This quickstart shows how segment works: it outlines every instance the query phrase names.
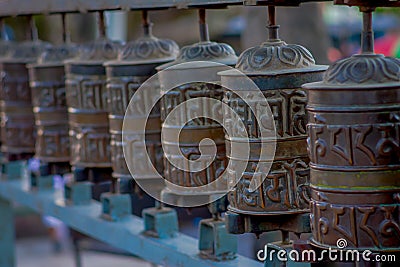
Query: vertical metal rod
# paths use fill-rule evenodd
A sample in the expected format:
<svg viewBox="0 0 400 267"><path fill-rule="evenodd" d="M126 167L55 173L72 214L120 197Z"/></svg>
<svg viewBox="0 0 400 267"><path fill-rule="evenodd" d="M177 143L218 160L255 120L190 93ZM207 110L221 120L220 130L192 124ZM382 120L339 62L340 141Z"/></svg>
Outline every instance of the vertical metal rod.
<svg viewBox="0 0 400 267"><path fill-rule="evenodd" d="M269 22L269 26L271 26L276 25L276 10L275 6L268 6L268 10Z"/></svg>
<svg viewBox="0 0 400 267"><path fill-rule="evenodd" d="M276 25L276 7L274 6L268 6L268 23L267 27L268 31L268 38L270 41L275 40L279 40L279 35L278 33L279 25Z"/></svg>
<svg viewBox="0 0 400 267"><path fill-rule="evenodd" d="M69 44L71 41L70 33L68 29L67 22L66 13L62 13L61 15L62 21L62 25L63 41L64 43Z"/></svg>
<svg viewBox="0 0 400 267"><path fill-rule="evenodd" d="M106 24L105 20L104 11L100 11L99 13L98 11L98 25L99 37L101 38L105 38L106 36Z"/></svg>
<svg viewBox="0 0 400 267"><path fill-rule="evenodd" d="M199 22L200 40L202 42L207 42L211 39L209 39L209 35L208 26L206 22L206 13L205 9L201 8L198 12L199 16Z"/></svg>
<svg viewBox="0 0 400 267"><path fill-rule="evenodd" d="M120 178L117 178L113 177L111 181L110 192L113 194L120 194L120 189L121 187L120 182Z"/></svg>
<svg viewBox="0 0 400 267"><path fill-rule="evenodd" d="M12 204L11 202L0 197L0 257L0 267L16 267L15 254L15 237L14 220Z"/></svg>
<svg viewBox="0 0 400 267"><path fill-rule="evenodd" d="M374 53L374 35L372 27L372 10L365 10L367 11L363 11L363 26L361 42L361 49L362 53Z"/></svg>
<svg viewBox="0 0 400 267"><path fill-rule="evenodd" d="M282 244L289 244L290 242L289 232L287 231L282 230L281 232L282 240Z"/></svg>
<svg viewBox="0 0 400 267"><path fill-rule="evenodd" d="M148 11L147 10L143 10L142 13L142 25L144 33L144 37L145 36L147 37L152 36L152 24L150 20L148 15Z"/></svg>
<svg viewBox="0 0 400 267"><path fill-rule="evenodd" d="M31 36L30 36L32 41L37 41L39 40L38 33L38 29L37 29L34 17L31 15L30 17L29 15L29 20L30 26Z"/></svg>

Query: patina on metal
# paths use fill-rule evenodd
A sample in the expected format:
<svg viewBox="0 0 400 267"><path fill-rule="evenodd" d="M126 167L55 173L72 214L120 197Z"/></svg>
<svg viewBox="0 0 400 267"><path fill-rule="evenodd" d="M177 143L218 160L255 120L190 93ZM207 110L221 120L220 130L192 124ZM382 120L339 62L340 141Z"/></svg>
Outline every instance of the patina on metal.
<svg viewBox="0 0 400 267"><path fill-rule="evenodd" d="M146 11L143 11L143 27L144 33L143 37L131 42L127 43L120 52L117 60L111 61L105 63L107 74L107 88L110 100L109 111L109 117L111 140L111 158L113 170L113 176L116 180L123 179L132 179L123 154L122 129L122 125L125 113L131 98L136 92L143 82L156 73L156 67L160 65L174 60L179 52L179 47L174 41L167 39L160 39L152 35L152 25L149 21ZM159 173L163 173L163 157L161 145L161 132L160 109L158 104L153 110L149 118L145 118L144 107L150 105L152 97L147 95L143 95L140 102L131 104L134 110L135 117L125 117L125 122L133 126L137 125L137 121L142 121L147 119L146 140L146 144L148 152L151 157L151 161ZM132 165L135 171L135 179L143 179L151 183L158 181L157 177L151 177L150 167L144 160L145 156L140 153L135 152L135 143L137 141L137 135L143 135L140 131L133 129L125 134L133 138L129 138L132 143L126 146L130 148L127 160L132 160ZM158 185L154 183L153 187L158 187L160 192L164 183ZM117 191L119 186L114 186ZM153 86L160 86L156 84Z"/></svg>
<svg viewBox="0 0 400 267"><path fill-rule="evenodd" d="M111 141L111 159L113 171L113 181L110 193L102 194L103 210L103 218L118 220L131 214L131 201L129 195L120 194L120 182L132 181L132 176L127 165L128 160L135 171L135 179L141 181L140 186L144 183L159 195L164 185L164 180L153 177L151 168L155 167L160 174L163 170L163 164L161 144L161 125L159 104L155 107L148 118L144 113L145 107L151 105L152 96L148 94L141 95L140 100L136 103L129 103L132 97L146 80L156 73L157 66L175 59L179 49L176 43L172 40L155 38L152 34L152 24L149 19L147 11L142 11L142 22L144 34L141 38L126 44L120 52L117 60L111 61L105 63L107 75L107 87L109 98L109 117ZM143 211L145 222L145 231L153 233L160 238L165 237L157 228L166 228L162 225L155 227L159 223L156 217L162 213L172 214L177 219L176 211L159 207L150 214L147 209ZM144 160L145 156L135 148L137 142L145 139L146 147L151 159L152 167ZM142 121L147 121L146 134L134 127ZM122 123L131 126L124 132L126 139L122 141ZM167 221L162 223L177 227L177 220ZM149 224L155 229L149 229L147 221L154 219L154 223ZM139 188L135 185L135 193L142 194ZM129 104L132 108L129 114L125 115ZM123 147L125 147L128 157L124 158Z"/></svg>
<svg viewBox="0 0 400 267"><path fill-rule="evenodd" d="M278 38L278 30L279 26L275 24L275 7L271 6L269 10L269 39L259 46L248 49L240 55L236 68L248 76L258 87L263 93L270 106L275 124L276 132L276 150L270 171L264 174L261 167L258 174L255 166L269 162L269 158L260 158L260 152L261 142L269 142L261 139L261 132L266 129L255 120L249 105L237 95L229 91L225 93L224 102L239 114L244 124L248 126L248 136L251 145L250 152L250 160L244 173L234 189L229 195L229 204L227 216L228 231L238 234L246 232L259 233L276 230L290 231L300 233L309 231L309 225L303 214L309 212L309 162L306 146L306 126L307 122L306 107L307 92L300 86L307 81L320 81L327 66L316 65L313 57L307 49L299 45L287 44ZM220 73L223 86L243 91L247 88L237 88L242 78L237 71L226 71ZM262 177L266 175L266 179L254 192L249 189L251 179L255 176ZM240 159L238 155L231 155L229 149L231 143L244 141L237 138L231 140L227 135L227 154L230 160L248 161L246 159ZM224 120L225 127L235 127L238 123L234 119L225 115ZM235 164L229 164L229 173L235 174ZM249 90L249 99L253 93Z"/></svg>
<svg viewBox="0 0 400 267"><path fill-rule="evenodd" d="M35 26L33 18L31 18L28 34L30 40L15 44L12 49L7 55L0 59L0 66L1 78L0 91L1 127L1 140L2 144L1 151L7 153L9 159L20 157L22 155L32 155L35 150L35 121L32 109L31 94L31 90L29 86L29 76L26 64L36 62L38 57L49 44L38 40L37 30Z"/></svg>
<svg viewBox="0 0 400 267"><path fill-rule="evenodd" d="M362 35L362 53L334 63L328 70L322 82L306 84L304 88L309 91L307 108L309 117L308 132L308 146L311 163L311 211L312 243L319 247L337 247L337 240L341 238L347 241L347 249L366 249L379 252L400 250L400 223L399 219L400 205L400 77L400 60L373 53L372 8L363 7L364 29Z"/></svg>
<svg viewBox="0 0 400 267"><path fill-rule="evenodd" d="M108 96L106 88L106 73L103 65L105 61L113 60L117 58L120 45L106 38L105 35L104 14L100 12L99 19L99 29L100 37L92 43L83 46L76 58L65 61L66 83L66 94L69 117L70 155L70 162L73 166L85 168L111 168L110 141L108 115Z"/></svg>
<svg viewBox="0 0 400 267"><path fill-rule="evenodd" d="M36 125L36 142L35 157L47 163L56 163L69 162L70 158L68 116L65 91L65 74L63 61L76 56L78 51L77 46L70 43L68 35L66 32L64 22L64 44L46 49L39 58L36 63L28 65L30 78L30 83L32 95L32 102Z"/></svg>
<svg viewBox="0 0 400 267"><path fill-rule="evenodd" d="M160 80L163 96L161 100L161 117L163 121L174 108L180 104L193 98L202 97L213 98L222 101L223 90L220 85L197 82L182 85L168 92L163 92L164 88L170 88L170 80L182 77L187 81L187 75L192 75L194 80L203 77L211 82L219 82L218 72L228 69L223 65L234 66L238 60L234 50L227 44L209 41L208 30L205 20L205 10L199 9L200 42L192 45L183 47L176 60L171 63L160 66L157 70L164 70L160 74ZM225 169L227 164L224 140L224 134L223 127L216 122L205 118L199 118L188 123L181 130L179 143L172 141L177 128L181 126L179 122L186 121L188 114L195 114L197 108L200 112L203 107L209 107L208 114L213 115L212 105L205 103L199 103L195 106L187 107L176 120L176 124L163 123L163 128L165 132L163 143L164 153L169 153L171 158L177 158L179 154L174 148L179 147L180 151L187 159L192 160L198 159L201 154L198 145L203 138L209 138L213 140L217 149L215 160L204 170L200 172L187 172L175 167L166 157L164 168L165 179L175 185L189 187L197 187L208 184L216 180ZM187 192L183 196L182 192L174 192L172 188L167 188L163 193L168 203L181 203L179 198L185 198L190 202L190 197L200 198L199 192ZM213 191L201 192L205 198L223 193L225 188L217 189ZM202 61L191 69L180 66L179 63L193 62ZM209 64L207 62L221 63L221 65Z"/></svg>
<svg viewBox="0 0 400 267"><path fill-rule="evenodd" d="M189 206L199 202L210 203L209 208L214 218L207 220L201 220L200 227L199 248L201 257L217 261L235 259L237 248L237 242L236 237L226 232L224 221L220 217L220 213L226 210L225 198L220 199L226 192L228 185L226 179L205 190L190 190L191 186L197 188L215 182L225 170L227 162L224 138L224 129L218 122L211 120L222 107L222 103L216 104L209 102L209 98L222 101L223 89L219 84L219 77L217 73L235 65L238 59L234 51L228 44L212 42L209 39L205 9L199 9L200 42L183 48L174 62L161 66L157 69L163 71L159 72L162 96L161 103L161 117L163 121L163 136L162 140L164 151L164 178L173 185L187 187L185 191L176 190L174 186L169 185L162 191L162 200L169 204ZM195 170L190 163L186 171L173 165L168 158L180 158L181 154L189 160L197 160L200 166L208 166L200 172ZM206 149L200 152L199 143L205 138L209 138L214 142L216 149L216 154L209 155L205 153ZM200 100L180 106L184 108L175 114L173 120L165 120L176 106L197 98ZM204 109L209 118L203 117L190 119L190 114L204 114ZM197 62L189 67L178 63ZM192 77L194 81L203 81L187 83L188 77ZM214 159L209 165L207 161L210 156ZM179 136L179 142L176 141L175 136ZM184 126L180 123L188 121ZM178 87L174 85L184 83ZM167 90L174 87L171 91ZM208 81L213 83L203 82Z"/></svg>

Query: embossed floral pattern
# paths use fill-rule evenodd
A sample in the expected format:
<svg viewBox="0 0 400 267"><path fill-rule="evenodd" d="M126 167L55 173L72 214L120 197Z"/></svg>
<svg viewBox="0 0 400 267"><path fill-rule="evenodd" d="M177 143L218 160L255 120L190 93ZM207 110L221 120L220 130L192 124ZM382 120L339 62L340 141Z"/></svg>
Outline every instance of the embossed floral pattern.
<svg viewBox="0 0 400 267"><path fill-rule="evenodd" d="M179 51L179 47L174 41L167 39L160 39L152 36L150 37L143 37L135 41L128 43L124 48L119 55L119 60L143 60L166 59L174 59L177 55Z"/></svg>
<svg viewBox="0 0 400 267"><path fill-rule="evenodd" d="M386 57L382 55L367 55L356 55L339 61L332 65L327 71L324 78L324 83L331 84L352 84L350 83L359 84L373 83L396 82L400 82L400 60L394 58Z"/></svg>
<svg viewBox="0 0 400 267"><path fill-rule="evenodd" d="M244 72L257 72L274 71L284 69L288 69L309 67L315 65L315 60L309 51L305 48L299 45L291 44L287 44L281 40L276 42L266 42L259 46L248 49L242 53L242 54L239 58L236 68Z"/></svg>

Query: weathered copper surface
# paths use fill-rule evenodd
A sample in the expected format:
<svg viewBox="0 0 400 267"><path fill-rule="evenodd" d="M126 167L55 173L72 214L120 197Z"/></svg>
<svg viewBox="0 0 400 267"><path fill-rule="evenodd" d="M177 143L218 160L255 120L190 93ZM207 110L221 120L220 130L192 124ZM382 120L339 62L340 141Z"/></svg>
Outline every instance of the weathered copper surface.
<svg viewBox="0 0 400 267"><path fill-rule="evenodd" d="M189 46L183 47L180 52L177 59L172 63L161 66L159 69L164 71L160 73L160 80L163 97L161 100L161 117L163 121L171 111L178 105L193 98L202 97L213 98L222 101L223 93L222 87L218 85L196 82L182 85L168 92L163 92L164 88L169 88L169 79L184 76L187 81L187 75L191 75L195 81L201 76L207 79L211 82L215 82L219 80L217 72L227 69L222 65L216 67L215 64L207 64L207 61L221 63L232 66L236 64L237 58L233 50L229 45L215 42L205 41ZM170 153L169 156L177 158L179 154L174 148L179 147L180 151L187 159L191 160L198 159L201 154L198 147L200 141L204 138L210 138L215 142L217 149L216 156L213 162L205 170L198 172L187 172L175 167L165 158L164 173L165 179L176 185L188 187L197 187L211 183L225 170L227 163L224 139L224 132L222 126L215 121L203 118L198 118L191 121L185 125L180 133L179 145L168 139L168 132L164 141L165 153ZM186 106L173 122L163 124L164 129L167 133L169 130L173 131L182 121L186 121L188 114L196 114L197 111L201 113L204 107L210 107L206 112L212 117L214 112L223 108L214 107L205 102L194 106ZM178 65L181 62L204 61L199 66L189 70ZM204 192L205 195L211 195L219 193L225 189L217 189L214 191ZM192 194L187 191L187 195ZM199 193L192 193L196 195Z"/></svg>
<svg viewBox="0 0 400 267"><path fill-rule="evenodd" d="M35 150L35 122L32 109L31 96L31 90L29 86L29 79L28 70L25 64L31 63L36 61L38 57L49 44L38 41L27 41L21 43L15 44L12 50L4 57L0 59L0 70L1 74L0 93L1 125L1 133L2 151L10 154L33 153Z"/></svg>
<svg viewBox="0 0 400 267"><path fill-rule="evenodd" d="M29 65L30 84L32 92L32 102L36 125L36 157L46 162L69 162L70 157L69 136L68 117L65 92L65 76L63 60L76 56L77 50L76 46L70 45L64 45L48 49L40 56L37 63Z"/></svg>
<svg viewBox="0 0 400 267"><path fill-rule="evenodd" d="M122 130L122 125L125 113L130 100L140 86L152 75L156 73L155 69L157 66L175 59L179 49L176 43L171 40L165 39L159 39L153 36L147 29L145 35L137 40L128 43L121 51L117 60L104 63L107 71L107 88L110 99L109 116L111 140L111 158L113 170L113 176L117 178L132 178L127 166L123 153ZM132 106L135 117L127 118L129 124L136 125L138 121L147 120L146 143L147 149L153 164L159 173L163 173L163 162L160 136L161 130L160 111L159 104L154 108L149 118L146 118L143 107L151 104L152 96L143 95L140 102L132 104ZM139 133L133 129L130 133L126 132L126 136L132 136L128 151L129 157L126 159L132 161L135 171L135 179L150 179L156 177L151 177L149 170L150 166L146 163L144 156L136 152L135 147L135 138Z"/></svg>
<svg viewBox="0 0 400 267"><path fill-rule="evenodd" d="M348 243L347 248L366 248L374 250L399 250L400 244L399 210L400 194L400 66L400 60L369 53L342 60L334 64L328 69L323 82L307 84L303 87L309 91L308 102L308 146L311 163L311 222L314 245L335 247L337 239L344 238Z"/></svg>
<svg viewBox="0 0 400 267"><path fill-rule="evenodd" d="M265 158L260 158L260 150L262 139L261 132L265 129L256 120L249 106L256 106L251 95L256 94L249 89L237 87L242 77L237 72L231 71L221 72L222 85L229 88L245 91L248 99L247 104L237 95L229 91L225 93L224 102L238 113L244 124L248 126L247 138L226 139L228 150L230 143L243 142L248 138L250 142L250 160L244 174L239 181L236 187L229 195L229 205L228 209L232 215L228 217L228 230L234 233L243 232L259 232L273 230L268 227L268 222L272 223L268 216L285 215L308 212L309 202L309 161L306 148L306 131L307 117L305 108L307 92L300 87L304 82L321 80L326 67L317 65L309 51L300 45L287 44L278 38L276 33L278 26L272 25L270 29L270 40L258 46L251 48L243 52L238 61L236 68L248 76L261 90L269 105L274 119L276 134L276 149L271 168L267 174L262 167L256 172L257 163L261 166L269 161ZM266 178L259 188L253 192L249 189L251 178L256 177L263 177L265 174ZM234 127L238 124L234 119L225 115L224 120L225 127ZM246 225L241 226L235 225L236 218L234 212L250 218L242 220ZM231 154L229 149L227 153L230 160L248 161ZM234 182L235 164L230 164L229 173L233 174L232 178ZM291 230L302 233L307 227L303 225ZM265 221L266 226L255 225L261 221ZM282 220L288 219L292 221L291 217L282 217ZM278 225L274 224L275 230L280 229Z"/></svg>
<svg viewBox="0 0 400 267"><path fill-rule="evenodd" d="M111 167L110 142L108 115L108 96L106 88L106 76L105 69L103 65L105 61L116 59L120 45L104 38L101 38L85 46L79 53L78 57L71 60L67 60L65 64L66 79L66 93L69 117L71 165L83 167Z"/></svg>

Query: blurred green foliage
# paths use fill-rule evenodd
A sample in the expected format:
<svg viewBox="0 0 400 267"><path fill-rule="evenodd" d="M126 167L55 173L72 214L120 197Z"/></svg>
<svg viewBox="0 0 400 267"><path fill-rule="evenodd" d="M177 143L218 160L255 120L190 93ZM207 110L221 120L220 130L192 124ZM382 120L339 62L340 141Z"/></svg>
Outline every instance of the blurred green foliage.
<svg viewBox="0 0 400 267"><path fill-rule="evenodd" d="M381 13L389 13L394 14L400 16L400 8L378 8L377 7L376 12Z"/></svg>

